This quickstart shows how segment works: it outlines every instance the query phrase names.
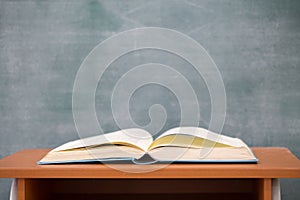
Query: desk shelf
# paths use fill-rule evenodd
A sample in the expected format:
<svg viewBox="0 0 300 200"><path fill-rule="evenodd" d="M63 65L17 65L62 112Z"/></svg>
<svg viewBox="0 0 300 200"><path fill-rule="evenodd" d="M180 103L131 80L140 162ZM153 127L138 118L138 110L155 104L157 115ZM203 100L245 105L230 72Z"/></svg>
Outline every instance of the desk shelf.
<svg viewBox="0 0 300 200"><path fill-rule="evenodd" d="M255 179L18 179L18 185L24 188L20 194L20 196L27 197L24 199L45 199L49 200L64 199L87 199L91 200L104 199L154 199L158 200L163 199L205 199L209 200L230 199L242 199L251 200L258 199L259 191L257 187L259 180Z"/></svg>

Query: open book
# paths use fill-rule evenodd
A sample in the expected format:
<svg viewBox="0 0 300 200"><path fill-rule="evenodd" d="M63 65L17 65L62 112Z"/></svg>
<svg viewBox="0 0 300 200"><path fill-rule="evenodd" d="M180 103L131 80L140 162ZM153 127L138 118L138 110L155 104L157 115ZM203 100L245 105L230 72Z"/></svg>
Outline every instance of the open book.
<svg viewBox="0 0 300 200"><path fill-rule="evenodd" d="M195 127L178 127L166 131L154 140L151 134L144 130L135 128L122 130L69 142L58 147L52 150L43 158L37 164L73 163L104 161L127 161L139 164L152 163L157 161L162 162L243 162L256 163L257 159L250 149L242 140L214 133L206 129Z"/></svg>

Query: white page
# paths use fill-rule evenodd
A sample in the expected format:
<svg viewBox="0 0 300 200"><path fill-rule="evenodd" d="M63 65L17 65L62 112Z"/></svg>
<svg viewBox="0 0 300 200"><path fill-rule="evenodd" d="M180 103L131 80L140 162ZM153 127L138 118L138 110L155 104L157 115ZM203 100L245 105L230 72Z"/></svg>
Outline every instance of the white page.
<svg viewBox="0 0 300 200"><path fill-rule="evenodd" d="M103 134L96 136L81 139L69 142L58 147L53 150L54 151L66 150L75 148L79 148L84 147L97 145L106 144L117 142L125 142L139 147L145 151L147 151L148 146L152 143L153 139L150 133L142 129L134 128L130 129L126 129L110 133Z"/></svg>

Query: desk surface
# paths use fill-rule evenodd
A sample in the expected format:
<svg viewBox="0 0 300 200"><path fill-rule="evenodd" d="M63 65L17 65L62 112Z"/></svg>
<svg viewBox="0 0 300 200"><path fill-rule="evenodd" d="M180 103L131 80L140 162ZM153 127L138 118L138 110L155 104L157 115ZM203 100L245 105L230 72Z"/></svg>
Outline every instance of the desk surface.
<svg viewBox="0 0 300 200"><path fill-rule="evenodd" d="M74 164L52 165L37 165L36 162L42 158L50 149L31 149L20 151L0 160L0 178L300 178L300 161L287 148L269 147L251 148L259 160L259 164L171 164L164 168L150 172L144 173L128 173L116 170L104 164ZM158 165L144 165L122 164L122 168L126 171L126 169L133 171L140 171L148 167L150 169Z"/></svg>

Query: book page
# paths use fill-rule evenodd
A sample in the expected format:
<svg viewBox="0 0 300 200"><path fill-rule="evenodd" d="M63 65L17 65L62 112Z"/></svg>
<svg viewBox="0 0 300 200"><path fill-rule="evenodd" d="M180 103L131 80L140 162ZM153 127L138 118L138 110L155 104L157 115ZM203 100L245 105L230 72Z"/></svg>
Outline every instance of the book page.
<svg viewBox="0 0 300 200"><path fill-rule="evenodd" d="M133 128L131 129L126 129L110 133L103 134L96 136L81 139L69 142L58 147L52 150L53 151L58 151L73 150L81 148L86 148L86 147L90 148L106 144L116 144L121 145L128 146L146 151L152 142L153 140L151 134L146 131L142 129Z"/></svg>
<svg viewBox="0 0 300 200"><path fill-rule="evenodd" d="M206 129L197 127L176 127L178 128L174 128L167 131L161 135L151 144L151 148L155 148L157 146L162 146L166 145L169 143L175 144L170 146L176 146L177 142L179 146L184 146L184 145L197 147L203 145L204 147L207 146L211 146L213 145L217 147L247 147L247 145L239 139L237 138L233 138L219 134L214 133ZM182 135L187 135L185 136L187 137L181 136ZM181 139L184 142L180 142Z"/></svg>
<svg viewBox="0 0 300 200"><path fill-rule="evenodd" d="M250 160L254 161L257 160L253 154L245 147L220 148L199 148L201 149L191 148L174 147L166 146L168 147L163 147L151 150L149 153L150 156L156 160L163 161L169 160L170 161L197 161L201 162L206 161L236 161L234 162L241 161Z"/></svg>
<svg viewBox="0 0 300 200"><path fill-rule="evenodd" d="M159 147L168 146L187 147L193 148L212 147L233 147L230 145L224 144L219 142L215 142L211 140L206 139L192 135L184 134L176 134L172 133L174 134L170 134L160 137L153 142L148 149L148 151L155 148Z"/></svg>
<svg viewBox="0 0 300 200"><path fill-rule="evenodd" d="M132 148L127 146L105 145L100 148L96 148L88 149L83 148L79 150L63 151L53 151L49 153L39 161L39 164L63 163L74 162L95 161L108 160L106 159L114 160L123 159L127 160L131 160L135 158L139 158L144 155L144 151L136 148Z"/></svg>

